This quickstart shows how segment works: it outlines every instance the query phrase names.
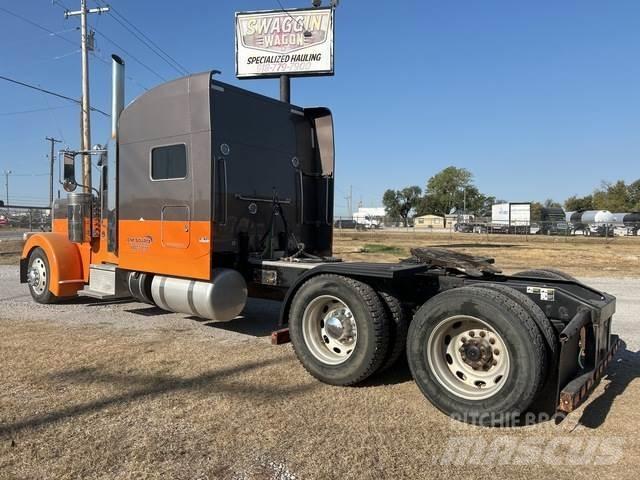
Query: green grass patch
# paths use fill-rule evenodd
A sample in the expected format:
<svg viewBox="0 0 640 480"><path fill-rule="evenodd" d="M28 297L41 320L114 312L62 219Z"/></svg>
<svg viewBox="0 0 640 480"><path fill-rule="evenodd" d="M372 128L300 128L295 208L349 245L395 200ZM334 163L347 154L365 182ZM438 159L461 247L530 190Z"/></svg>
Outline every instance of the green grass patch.
<svg viewBox="0 0 640 480"><path fill-rule="evenodd" d="M379 254L379 253L400 255L404 254L404 250L398 247L381 244L365 244L362 248L361 253L368 253Z"/></svg>

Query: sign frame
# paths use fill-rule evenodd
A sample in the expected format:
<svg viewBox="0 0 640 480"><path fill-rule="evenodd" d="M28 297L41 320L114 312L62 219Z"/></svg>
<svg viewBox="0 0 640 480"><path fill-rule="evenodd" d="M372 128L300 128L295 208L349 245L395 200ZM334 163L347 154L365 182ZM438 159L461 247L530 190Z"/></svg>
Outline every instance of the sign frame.
<svg viewBox="0 0 640 480"><path fill-rule="evenodd" d="M263 10L236 12L234 29L235 39L234 43L235 49L235 76L240 80L246 80L266 78L277 78L283 75L291 77L306 77L333 76L335 73L335 8L331 6L326 7ZM239 37L239 17L251 15L270 14L280 14L292 16L299 12L313 12L315 11L330 11L329 16L331 24L331 28L327 30L328 36L325 42L329 42L330 56L330 68L325 70L297 71L290 71L262 73L239 74L239 45L242 40ZM278 55L274 51L271 55ZM245 48L252 49L252 47L242 47ZM308 47L300 47L303 49Z"/></svg>

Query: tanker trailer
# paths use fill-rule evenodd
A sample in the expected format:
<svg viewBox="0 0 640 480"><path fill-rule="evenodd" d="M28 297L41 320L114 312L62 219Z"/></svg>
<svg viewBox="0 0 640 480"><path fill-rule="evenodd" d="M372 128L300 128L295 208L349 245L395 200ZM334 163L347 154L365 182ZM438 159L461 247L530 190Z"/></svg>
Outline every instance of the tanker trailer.
<svg viewBox="0 0 640 480"><path fill-rule="evenodd" d="M614 216L610 211L604 210L588 210L583 212L582 211L581 222L585 227L583 231L585 235L602 236L609 236L613 235L613 230L612 225L614 221Z"/></svg>

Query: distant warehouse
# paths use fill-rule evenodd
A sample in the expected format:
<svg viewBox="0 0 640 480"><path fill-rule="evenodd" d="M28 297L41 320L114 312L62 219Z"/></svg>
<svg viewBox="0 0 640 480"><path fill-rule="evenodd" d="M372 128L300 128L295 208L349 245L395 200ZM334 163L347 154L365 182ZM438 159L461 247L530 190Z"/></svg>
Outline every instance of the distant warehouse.
<svg viewBox="0 0 640 480"><path fill-rule="evenodd" d="M441 229L445 227L445 222L443 217L435 215L430 214L419 216L414 218L414 225L416 229L423 228L432 229L437 228Z"/></svg>

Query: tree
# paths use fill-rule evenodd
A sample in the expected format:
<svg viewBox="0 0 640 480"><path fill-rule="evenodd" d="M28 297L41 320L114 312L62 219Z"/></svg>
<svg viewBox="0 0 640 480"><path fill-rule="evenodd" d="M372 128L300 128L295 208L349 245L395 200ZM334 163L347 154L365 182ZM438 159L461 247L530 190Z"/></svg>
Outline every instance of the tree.
<svg viewBox="0 0 640 480"><path fill-rule="evenodd" d="M593 202L595 209L602 210L608 210L612 212L626 212L632 209L633 205L631 205L629 191L627 186L624 181L620 180L615 183L611 183L603 182L601 188L595 191L593 195Z"/></svg>
<svg viewBox="0 0 640 480"><path fill-rule="evenodd" d="M484 208L488 197L483 196L473 182L473 174L467 169L450 166L444 169L430 178L427 183L426 188L425 195L418 208L418 214L430 214L445 215L454 209L461 210L466 207L466 211L476 212Z"/></svg>
<svg viewBox="0 0 640 480"><path fill-rule="evenodd" d="M579 197L575 195L568 198L565 202L565 211L574 211L591 210L595 208L593 202L593 195L587 195L583 197Z"/></svg>
<svg viewBox="0 0 640 480"><path fill-rule="evenodd" d="M632 183L628 186L630 207L630 210L635 212L640 211L640 179Z"/></svg>
<svg viewBox="0 0 640 480"><path fill-rule="evenodd" d="M531 202L530 209L530 215L531 221L541 221L542 217L542 208L544 208L544 206L541 202L533 201L535 202Z"/></svg>
<svg viewBox="0 0 640 480"><path fill-rule="evenodd" d="M401 218L406 228L408 225L408 219L411 212L419 202L422 191L420 187L416 186L412 186L399 190L388 189L383 196L383 202L387 215L393 218Z"/></svg>

